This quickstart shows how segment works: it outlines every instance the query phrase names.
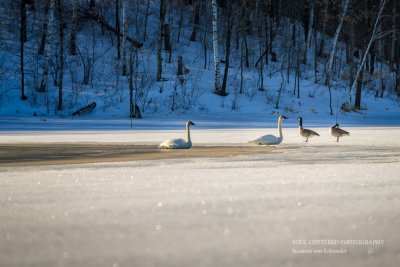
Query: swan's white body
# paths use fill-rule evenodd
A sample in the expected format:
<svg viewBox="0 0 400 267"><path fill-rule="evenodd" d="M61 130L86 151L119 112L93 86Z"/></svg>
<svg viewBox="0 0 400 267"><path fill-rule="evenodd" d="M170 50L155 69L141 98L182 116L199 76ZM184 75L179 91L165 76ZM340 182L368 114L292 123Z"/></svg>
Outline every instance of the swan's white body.
<svg viewBox="0 0 400 267"><path fill-rule="evenodd" d="M163 149L188 149L192 147L192 144L190 136L190 125L196 125L190 121L189 120L186 124L186 128L187 138L186 140L181 138L175 139L170 139L163 142L158 146L158 148Z"/></svg>
<svg viewBox="0 0 400 267"><path fill-rule="evenodd" d="M260 145L277 145L281 143L283 139L281 124L283 119L288 119L284 116L280 116L278 122L278 137L270 134L262 136L254 140L249 141L249 143Z"/></svg>

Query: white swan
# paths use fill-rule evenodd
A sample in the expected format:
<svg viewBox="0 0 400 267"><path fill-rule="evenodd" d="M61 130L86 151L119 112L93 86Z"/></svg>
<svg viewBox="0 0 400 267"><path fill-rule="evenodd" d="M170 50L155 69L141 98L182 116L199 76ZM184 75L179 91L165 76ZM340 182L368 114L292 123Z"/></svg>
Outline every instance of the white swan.
<svg viewBox="0 0 400 267"><path fill-rule="evenodd" d="M190 131L189 126L194 125L195 125L193 122L189 121L186 124L187 140L181 138L177 139L170 139L161 143L158 147L160 149L188 149L192 147L192 144L190 136Z"/></svg>
<svg viewBox="0 0 400 267"><path fill-rule="evenodd" d="M254 140L249 141L249 143L260 145L276 145L281 143L283 139L281 124L282 120L288 119L288 118L284 116L280 116L278 122L278 129L279 133L277 138L276 136L270 134L262 136Z"/></svg>

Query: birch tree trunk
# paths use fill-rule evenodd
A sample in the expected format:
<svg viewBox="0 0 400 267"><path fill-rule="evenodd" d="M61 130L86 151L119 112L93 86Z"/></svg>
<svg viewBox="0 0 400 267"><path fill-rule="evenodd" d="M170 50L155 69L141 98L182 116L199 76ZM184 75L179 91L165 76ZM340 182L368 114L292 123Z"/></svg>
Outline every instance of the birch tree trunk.
<svg viewBox="0 0 400 267"><path fill-rule="evenodd" d="M217 26L218 13L217 0L212 0L212 24L213 30L212 28L213 36L213 47L214 57L215 77L215 91L216 95L221 93L220 80L220 62L219 58L218 31L218 24Z"/></svg>
<svg viewBox="0 0 400 267"><path fill-rule="evenodd" d="M315 3L316 2L312 1L310 9L309 18L308 30L307 37L306 41L304 54L303 61L304 64L307 64L307 58L308 50L310 46L312 32L312 28L314 17L314 9Z"/></svg>
<svg viewBox="0 0 400 267"><path fill-rule="evenodd" d="M122 75L125 76L127 75L127 71L126 46L127 35L126 34L126 0L122 0L122 9L123 23L123 27L122 46Z"/></svg>
<svg viewBox="0 0 400 267"><path fill-rule="evenodd" d="M40 92L45 92L47 88L48 76L49 57L50 55L51 49L50 44L51 46L52 28L54 13L54 7L55 3L53 2L56 0L48 0L50 1L48 18L47 31L47 35L45 44L44 49L44 54L43 71L41 83L40 88L37 90Z"/></svg>
<svg viewBox="0 0 400 267"><path fill-rule="evenodd" d="M72 55L77 55L76 46L76 37L77 11L77 0L73 0L72 18L71 27L70 39L69 48L69 54Z"/></svg>
<svg viewBox="0 0 400 267"><path fill-rule="evenodd" d="M332 66L335 53L336 46L338 38L339 35L341 30L345 15L346 15L347 9L349 2L349 0L345 0L342 12L339 19L339 24L336 30L333 41L328 62L328 64L326 76L325 85L328 86L330 81L330 78L332 70Z"/></svg>
<svg viewBox="0 0 400 267"><path fill-rule="evenodd" d="M159 31L159 35L157 53L157 82L160 82L162 79L162 52L163 32L163 27L165 19L166 7L166 0L161 0L160 3L160 12Z"/></svg>
<svg viewBox="0 0 400 267"><path fill-rule="evenodd" d="M359 67L354 81L349 91L349 95L348 98L350 101L351 95L351 93L354 88L360 74L363 69L370 48L372 43L375 39L378 24L383 10L386 2L386 0L381 0L380 4L381 6L375 22L372 34L365 52L362 59L361 63ZM355 104L355 108L360 108L360 99L357 98L361 98L361 93L356 95ZM360 76L361 82L363 77L361 77Z"/></svg>

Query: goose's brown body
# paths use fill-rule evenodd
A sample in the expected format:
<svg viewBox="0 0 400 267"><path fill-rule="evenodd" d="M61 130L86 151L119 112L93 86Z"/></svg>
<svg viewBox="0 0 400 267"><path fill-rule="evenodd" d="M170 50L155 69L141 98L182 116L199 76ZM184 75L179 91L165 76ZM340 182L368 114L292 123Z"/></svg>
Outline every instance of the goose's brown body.
<svg viewBox="0 0 400 267"><path fill-rule="evenodd" d="M335 124L334 126L330 127L330 131L329 129L331 135L337 138L337 142L339 142L339 138L343 136L347 136L351 134L350 133L340 128L339 129L339 124Z"/></svg>
<svg viewBox="0 0 400 267"><path fill-rule="evenodd" d="M316 132L312 130L308 129L304 129L302 125L302 117L298 117L299 123L299 133L301 136L306 138L306 142L308 142L308 138L315 136L319 136L320 135Z"/></svg>

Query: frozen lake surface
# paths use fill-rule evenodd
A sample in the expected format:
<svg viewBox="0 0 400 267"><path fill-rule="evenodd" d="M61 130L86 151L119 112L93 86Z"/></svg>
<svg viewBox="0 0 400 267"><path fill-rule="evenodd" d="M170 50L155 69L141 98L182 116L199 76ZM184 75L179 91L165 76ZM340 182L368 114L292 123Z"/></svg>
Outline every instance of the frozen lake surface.
<svg viewBox="0 0 400 267"><path fill-rule="evenodd" d="M376 128L357 127L345 129L352 133L338 142L325 129L315 128L321 135L305 143L294 128L284 129L284 141L279 148L260 153L228 157L188 158L105 163L12 167L0 167L0 266L193 266L397 266L400 259L400 235L398 229L400 222L400 128ZM44 143L126 143L154 145L168 138L185 136L180 129L159 131L57 132L1 132L1 144ZM277 129L227 129L223 130L201 129L192 131L192 139L195 145L207 146L212 144L246 146L246 141L266 133L275 133ZM356 243L317 245L314 240L383 240L383 244Z"/></svg>

